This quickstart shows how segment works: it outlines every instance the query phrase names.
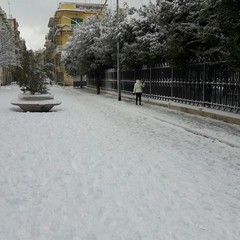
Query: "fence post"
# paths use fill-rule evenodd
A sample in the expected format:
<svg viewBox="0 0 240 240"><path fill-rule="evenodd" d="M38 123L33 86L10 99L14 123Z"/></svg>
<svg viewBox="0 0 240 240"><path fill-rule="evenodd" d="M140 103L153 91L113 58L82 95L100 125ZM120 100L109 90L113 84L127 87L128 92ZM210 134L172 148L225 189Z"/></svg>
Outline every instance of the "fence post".
<svg viewBox="0 0 240 240"><path fill-rule="evenodd" d="M149 76L150 84L149 83L150 90L150 96L152 93L152 68L150 68L150 78Z"/></svg>
<svg viewBox="0 0 240 240"><path fill-rule="evenodd" d="M173 100L173 84L174 72L173 65L171 68L171 100Z"/></svg>
<svg viewBox="0 0 240 240"><path fill-rule="evenodd" d="M206 64L204 61L203 68L203 81L202 90L203 88L202 93L202 98L203 106L205 106L205 88L206 74Z"/></svg>

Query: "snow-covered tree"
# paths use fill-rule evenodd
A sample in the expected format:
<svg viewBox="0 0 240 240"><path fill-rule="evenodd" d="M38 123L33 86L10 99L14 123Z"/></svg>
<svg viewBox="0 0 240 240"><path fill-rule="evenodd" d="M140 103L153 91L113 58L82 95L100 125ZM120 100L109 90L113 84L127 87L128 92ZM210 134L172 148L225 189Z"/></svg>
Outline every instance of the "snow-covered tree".
<svg viewBox="0 0 240 240"><path fill-rule="evenodd" d="M54 76L54 71L53 73L54 68L54 64L49 62L50 63L47 63L43 65L43 71L48 78L52 80Z"/></svg>
<svg viewBox="0 0 240 240"><path fill-rule="evenodd" d="M122 69L136 68L140 68L145 65L150 66L166 61L175 66L182 66L192 61L240 60L240 6L237 0L157 0L155 4L150 2L149 5L144 6L139 9L130 8L126 7L125 11L120 11L119 26L117 23L116 12L111 12L102 18L93 17L76 27L74 36L66 46L64 50L64 60L65 68L70 72L89 72L102 70L109 68L116 67L116 49L117 39L120 43L120 63Z"/></svg>
<svg viewBox="0 0 240 240"><path fill-rule="evenodd" d="M116 49L117 39L117 30L116 26L117 22L116 16L117 15L112 12L107 13L104 18L98 19L99 21L99 26L98 24L99 29L99 33L96 37L91 49L93 51L96 62L97 65L102 69L116 67L116 55L117 47Z"/></svg>
<svg viewBox="0 0 240 240"><path fill-rule="evenodd" d="M147 18L139 13L139 12L133 9L128 12L128 13L121 23L120 22L120 27L119 31L121 38L121 56L120 60L122 68L141 68L144 64L147 56L149 52L149 45L147 39L149 39L147 35L148 31L148 25ZM144 35L147 38L143 39Z"/></svg>
<svg viewBox="0 0 240 240"><path fill-rule="evenodd" d="M141 67L145 65L151 66L163 60L164 56L164 51L163 46L165 38L165 30L163 22L162 24L163 18L159 20L159 16L164 16L161 14L162 6L156 5L151 3L147 6L144 6L138 10L130 9L128 16L124 20L121 24L121 31L124 37L123 39L122 58L122 64L124 68L130 67L137 68Z"/></svg>
<svg viewBox="0 0 240 240"><path fill-rule="evenodd" d="M207 0L205 4L204 8L199 16L199 39L200 41L198 54L203 58L212 61L221 60L240 61L240 6L239 1L235 0Z"/></svg>
<svg viewBox="0 0 240 240"><path fill-rule="evenodd" d="M177 0L173 1L158 1L158 5L161 6L161 10L159 22L159 26L164 30L164 42L163 46L165 59L173 65L183 65L196 58L196 50L198 41L197 36L199 27L198 20L199 14L201 14L201 10L203 1L201 0Z"/></svg>
<svg viewBox="0 0 240 240"><path fill-rule="evenodd" d="M21 87L24 92L28 91L32 94L39 93L46 93L49 91L44 83L44 79L46 78L45 72L43 70L41 65L38 61L38 59L35 55L35 53L31 50L27 50L26 48L22 50L24 51L23 52L21 60L21 66L16 68L13 70L13 74L20 87Z"/></svg>
<svg viewBox="0 0 240 240"><path fill-rule="evenodd" d="M95 54L93 45L95 41L95 39L99 37L100 32L99 21L96 17L92 17L87 19L84 23L76 25L74 33L69 43L66 44L63 50L62 59L63 62L67 71L72 74L75 72L79 73L83 73L87 72L92 71L98 68L98 65L95 58Z"/></svg>
<svg viewBox="0 0 240 240"><path fill-rule="evenodd" d="M19 60L15 52L15 41L14 37L15 37L13 33L8 31L0 31L0 66L18 66L19 64Z"/></svg>

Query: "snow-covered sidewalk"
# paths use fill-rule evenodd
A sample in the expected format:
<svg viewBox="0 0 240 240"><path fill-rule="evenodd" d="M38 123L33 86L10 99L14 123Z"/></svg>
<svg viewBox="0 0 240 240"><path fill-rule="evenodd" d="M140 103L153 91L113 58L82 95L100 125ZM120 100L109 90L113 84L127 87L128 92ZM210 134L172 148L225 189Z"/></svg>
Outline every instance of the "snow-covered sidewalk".
<svg viewBox="0 0 240 240"><path fill-rule="evenodd" d="M71 88L52 87L51 90L57 100L63 101L61 105L53 108L53 112L43 113L26 113L9 103L21 91L16 87L0 87L0 124L1 128L0 149L0 239L7 240L174 240L238 240L240 235L240 126L225 123L149 105L137 106L132 102L118 101L112 98Z"/></svg>

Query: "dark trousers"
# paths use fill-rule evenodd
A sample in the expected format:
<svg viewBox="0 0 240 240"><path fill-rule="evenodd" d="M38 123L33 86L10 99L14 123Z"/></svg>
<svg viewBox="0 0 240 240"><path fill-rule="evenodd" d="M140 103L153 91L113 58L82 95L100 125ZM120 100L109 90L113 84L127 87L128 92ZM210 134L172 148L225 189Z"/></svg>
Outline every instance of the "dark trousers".
<svg viewBox="0 0 240 240"><path fill-rule="evenodd" d="M100 94L100 86L97 86L97 94Z"/></svg>
<svg viewBox="0 0 240 240"><path fill-rule="evenodd" d="M142 93L136 93L136 106L139 100L139 105L141 105L141 97Z"/></svg>

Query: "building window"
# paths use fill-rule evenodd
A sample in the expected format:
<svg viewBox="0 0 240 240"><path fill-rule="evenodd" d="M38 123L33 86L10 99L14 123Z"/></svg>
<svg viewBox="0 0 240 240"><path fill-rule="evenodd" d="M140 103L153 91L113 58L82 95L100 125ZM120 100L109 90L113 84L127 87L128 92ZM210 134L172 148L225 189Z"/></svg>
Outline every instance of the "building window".
<svg viewBox="0 0 240 240"><path fill-rule="evenodd" d="M75 25L77 23L82 23L83 21L83 19L79 18L71 18L71 25Z"/></svg>

